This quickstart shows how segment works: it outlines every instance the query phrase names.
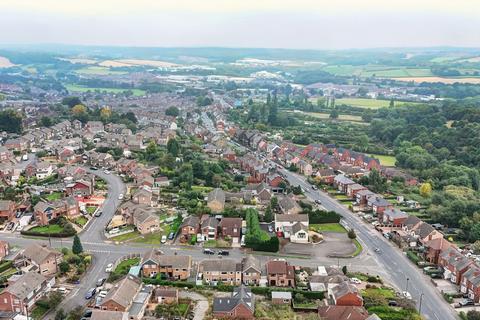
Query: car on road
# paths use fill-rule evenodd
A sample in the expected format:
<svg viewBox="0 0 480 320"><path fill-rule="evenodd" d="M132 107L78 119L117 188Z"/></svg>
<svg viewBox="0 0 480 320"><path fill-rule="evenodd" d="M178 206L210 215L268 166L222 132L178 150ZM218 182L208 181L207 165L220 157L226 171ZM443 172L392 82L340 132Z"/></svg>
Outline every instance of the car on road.
<svg viewBox="0 0 480 320"><path fill-rule="evenodd" d="M412 297L410 293L406 291L403 291L402 294L403 297L410 300L412 299Z"/></svg>
<svg viewBox="0 0 480 320"><path fill-rule="evenodd" d="M95 217L100 217L102 215L102 211L98 210L95 214Z"/></svg>
<svg viewBox="0 0 480 320"><path fill-rule="evenodd" d="M119 194L118 199L119 200L123 200L124 196L123 194Z"/></svg>
<svg viewBox="0 0 480 320"><path fill-rule="evenodd" d="M107 273L111 273L113 270L113 264L111 263L109 263L106 268L105 271Z"/></svg>
<svg viewBox="0 0 480 320"><path fill-rule="evenodd" d="M90 299L94 296L96 292L96 288L91 288L86 292L85 297L85 299L89 300Z"/></svg>
<svg viewBox="0 0 480 320"><path fill-rule="evenodd" d="M104 170L104 173L107 175L111 174L110 173L110 171L106 170Z"/></svg>
<svg viewBox="0 0 480 320"><path fill-rule="evenodd" d="M24 161L28 161L28 154L26 154L22 156L22 160Z"/></svg>
<svg viewBox="0 0 480 320"><path fill-rule="evenodd" d="M214 255L215 253L215 251L211 249L207 249L209 248L203 250L204 255L205 254Z"/></svg>
<svg viewBox="0 0 480 320"><path fill-rule="evenodd" d="M318 187L316 185L312 185L312 189L314 190L318 190Z"/></svg>
<svg viewBox="0 0 480 320"><path fill-rule="evenodd" d="M268 228L268 232L273 233L274 231L274 227L271 225L269 225Z"/></svg>
<svg viewBox="0 0 480 320"><path fill-rule="evenodd" d="M323 203L318 199L316 199L315 202L316 204L320 205Z"/></svg>
<svg viewBox="0 0 480 320"><path fill-rule="evenodd" d="M167 236L166 235L162 235L161 239L161 243L166 243L167 239Z"/></svg>
<svg viewBox="0 0 480 320"><path fill-rule="evenodd" d="M229 255L229 251L225 250L220 250L218 253L218 255L227 256Z"/></svg>
<svg viewBox="0 0 480 320"><path fill-rule="evenodd" d="M90 171L91 170L95 171L99 169L96 167L90 167Z"/></svg>
<svg viewBox="0 0 480 320"><path fill-rule="evenodd" d="M98 287L102 286L106 280L106 278L101 278L97 280L96 285Z"/></svg>
<svg viewBox="0 0 480 320"><path fill-rule="evenodd" d="M175 237L175 233L174 232L170 232L168 236L168 240L173 240Z"/></svg>
<svg viewBox="0 0 480 320"><path fill-rule="evenodd" d="M9 231L13 229L15 225L15 223L14 222L10 222L10 224L9 222L6 229Z"/></svg>
<svg viewBox="0 0 480 320"><path fill-rule="evenodd" d="M453 306L456 308L458 308L467 306L471 306L475 305L474 301L471 299L464 299L460 301Z"/></svg>
<svg viewBox="0 0 480 320"><path fill-rule="evenodd" d="M381 253L381 250L379 248L375 248L374 251L379 254Z"/></svg>

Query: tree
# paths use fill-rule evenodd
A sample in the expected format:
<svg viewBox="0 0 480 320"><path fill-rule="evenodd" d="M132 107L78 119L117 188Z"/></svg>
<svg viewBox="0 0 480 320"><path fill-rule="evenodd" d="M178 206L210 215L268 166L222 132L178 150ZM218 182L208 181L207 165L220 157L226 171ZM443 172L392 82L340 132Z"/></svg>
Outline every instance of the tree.
<svg viewBox="0 0 480 320"><path fill-rule="evenodd" d="M273 218L272 208L270 204L265 210L264 217L264 221L269 223L272 222Z"/></svg>
<svg viewBox="0 0 480 320"><path fill-rule="evenodd" d="M87 108L82 104L78 104L73 107L72 107L71 111L74 116L80 116L86 114L87 110Z"/></svg>
<svg viewBox="0 0 480 320"><path fill-rule="evenodd" d="M100 117L105 120L109 119L112 115L112 111L111 108L106 106L107 107L103 107L100 111Z"/></svg>
<svg viewBox="0 0 480 320"><path fill-rule="evenodd" d="M44 127L51 127L53 124L53 122L51 118L46 116L43 116L40 120L40 125Z"/></svg>
<svg viewBox="0 0 480 320"><path fill-rule="evenodd" d="M476 255L480 254L480 240L478 240L474 242L471 246L472 249Z"/></svg>
<svg viewBox="0 0 480 320"><path fill-rule="evenodd" d="M62 261L58 266L61 273L63 274L67 273L70 269L70 266L68 262L64 261Z"/></svg>
<svg viewBox="0 0 480 320"><path fill-rule="evenodd" d="M431 196L432 192L432 187L430 183L426 182L424 183L422 183L419 188L420 195L425 198L427 198Z"/></svg>
<svg viewBox="0 0 480 320"><path fill-rule="evenodd" d="M61 308L56 312L55 317L54 319L57 320L64 320L66 319L66 315L65 311Z"/></svg>
<svg viewBox="0 0 480 320"><path fill-rule="evenodd" d="M353 228L349 230L347 234L348 238L351 240L357 239L356 238L357 236Z"/></svg>
<svg viewBox="0 0 480 320"><path fill-rule="evenodd" d="M19 113L13 110L9 109L10 110L0 111L0 132L5 131L9 133L21 133L23 128L22 125L22 115Z"/></svg>
<svg viewBox="0 0 480 320"><path fill-rule="evenodd" d="M54 291L50 293L48 297L48 301L50 308L54 309L59 305L63 298L63 294L61 292L57 291Z"/></svg>
<svg viewBox="0 0 480 320"><path fill-rule="evenodd" d="M329 118L332 119L338 119L339 115L339 113L337 109L338 108L333 108L330 113Z"/></svg>
<svg viewBox="0 0 480 320"><path fill-rule="evenodd" d="M475 310L471 310L467 312L466 319L469 320L480 320L480 312Z"/></svg>
<svg viewBox="0 0 480 320"><path fill-rule="evenodd" d="M394 104L394 99L392 98L389 103L389 107L392 108L394 107L395 103Z"/></svg>
<svg viewBox="0 0 480 320"><path fill-rule="evenodd" d="M179 153L180 148L180 144L178 142L175 138L169 139L167 146L168 153L175 157L177 157Z"/></svg>
<svg viewBox="0 0 480 320"><path fill-rule="evenodd" d="M79 254L83 252L83 248L79 237L77 236L79 235L75 235L73 240L72 251L73 253L78 255Z"/></svg>
<svg viewBox="0 0 480 320"><path fill-rule="evenodd" d="M70 109L71 108L77 105L81 104L81 100L78 97L74 96L69 96L71 97L66 97L62 99L62 103L63 105L67 105Z"/></svg>
<svg viewBox="0 0 480 320"><path fill-rule="evenodd" d="M348 272L347 267L346 265L342 267L342 273L345 275L347 275Z"/></svg>
<svg viewBox="0 0 480 320"><path fill-rule="evenodd" d="M180 113L178 108L174 106L172 106L168 108L165 111L165 115L170 116L176 117L179 116L179 112Z"/></svg>
<svg viewBox="0 0 480 320"><path fill-rule="evenodd" d="M69 312L67 319L72 320L80 320L84 312L83 310L83 306L77 306Z"/></svg>

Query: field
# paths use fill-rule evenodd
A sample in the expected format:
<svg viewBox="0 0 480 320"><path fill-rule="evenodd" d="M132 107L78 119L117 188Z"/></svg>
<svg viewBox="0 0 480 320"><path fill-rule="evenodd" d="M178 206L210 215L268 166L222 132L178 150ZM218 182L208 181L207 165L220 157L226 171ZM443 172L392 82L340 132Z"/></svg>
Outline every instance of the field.
<svg viewBox="0 0 480 320"><path fill-rule="evenodd" d="M377 77L425 77L432 76L430 69L426 68L415 68L393 67L374 65L359 66L345 65L330 65L323 68L322 70L339 76L349 76L354 75L364 77L370 77L374 75Z"/></svg>
<svg viewBox="0 0 480 320"><path fill-rule="evenodd" d="M121 74L125 74L128 72L111 70L110 69L106 67L96 66L90 66L88 67L87 67L76 70L76 73L82 74L95 75L106 75Z"/></svg>
<svg viewBox="0 0 480 320"><path fill-rule="evenodd" d="M116 94L117 93L122 93L128 90L127 89L111 88L100 88L86 87L77 85L67 84L68 85L64 85L67 89L68 91L73 92L85 92L92 91L90 92L101 91L105 91L107 92ZM144 90L136 89L130 89L133 93L133 95L137 96L141 96L145 95L145 91Z"/></svg>
<svg viewBox="0 0 480 320"><path fill-rule="evenodd" d="M173 67L178 65L173 63L163 61L153 60L130 59L120 59L118 60L107 60L100 63L99 65L105 67L129 67L140 66L161 67Z"/></svg>
<svg viewBox="0 0 480 320"><path fill-rule="evenodd" d="M396 158L393 156L380 155L374 154L369 155L380 160L380 164L384 166L388 166L393 167L395 166Z"/></svg>
<svg viewBox="0 0 480 320"><path fill-rule="evenodd" d="M480 77L478 78L467 77L463 78L454 78L432 77L405 77L403 78L395 78L395 80L404 81L412 81L418 83L425 82L429 83L433 83L438 82L447 84L460 83L480 84Z"/></svg>
<svg viewBox="0 0 480 320"><path fill-rule="evenodd" d="M14 64L10 62L10 60L4 57L0 56L0 68L6 68L15 66Z"/></svg>
<svg viewBox="0 0 480 320"><path fill-rule="evenodd" d="M336 120L344 121L359 122L363 122L361 116L347 115L339 115L338 119ZM305 114L306 114L313 117L321 119L330 119L328 113L307 112L306 112Z"/></svg>
<svg viewBox="0 0 480 320"><path fill-rule="evenodd" d="M389 105L391 101L387 100L382 100L363 98L343 98L335 100L336 106L343 104L349 105L351 106L372 109L376 109L390 106ZM419 104L414 102L407 102L395 101L394 104L395 106L408 105L414 105Z"/></svg>

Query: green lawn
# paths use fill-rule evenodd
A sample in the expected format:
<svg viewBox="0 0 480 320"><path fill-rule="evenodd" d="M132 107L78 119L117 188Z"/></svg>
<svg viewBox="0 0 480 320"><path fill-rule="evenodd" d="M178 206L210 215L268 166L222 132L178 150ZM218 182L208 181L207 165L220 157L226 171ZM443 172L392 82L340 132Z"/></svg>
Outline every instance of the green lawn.
<svg viewBox="0 0 480 320"><path fill-rule="evenodd" d="M356 247L356 249L354 253L353 254L354 257L359 255L362 252L363 248L359 241L356 239L354 239L354 243Z"/></svg>
<svg viewBox="0 0 480 320"><path fill-rule="evenodd" d="M380 164L384 166L391 166L391 167L395 166L396 159L395 156L380 155L374 154L369 155L380 160Z"/></svg>
<svg viewBox="0 0 480 320"><path fill-rule="evenodd" d="M45 198L46 199L51 202L58 200L59 200L63 197L63 193L59 192L53 192L53 193L46 195Z"/></svg>
<svg viewBox="0 0 480 320"><path fill-rule="evenodd" d="M39 306L35 306L31 313L31 317L36 320L37 319L42 319L43 315L50 309L43 307Z"/></svg>
<svg viewBox="0 0 480 320"><path fill-rule="evenodd" d="M110 70L110 68L98 66L88 66L90 67L86 67L76 70L75 72L80 74L97 75L105 75L122 74L126 74L127 72L122 71Z"/></svg>
<svg viewBox="0 0 480 320"><path fill-rule="evenodd" d="M74 221L76 224L80 226L84 226L88 221L88 219L83 216L81 216L77 218Z"/></svg>
<svg viewBox="0 0 480 320"><path fill-rule="evenodd" d="M389 100L382 100L363 98L342 98L336 100L336 105L340 105L343 104L352 106L357 107L371 109L376 109L380 108L387 107L389 106L390 102ZM410 102L406 102L396 101L394 103L395 106L406 105L406 104L411 105L415 105L419 103Z"/></svg>
<svg viewBox="0 0 480 320"><path fill-rule="evenodd" d="M52 224L54 225L41 226L37 226L30 229L28 230L30 231L39 232L37 233L51 234L60 233L64 231L64 230L60 225Z"/></svg>
<svg viewBox="0 0 480 320"><path fill-rule="evenodd" d="M403 309L395 307L383 306L376 306L372 307L368 307L369 314L374 313L383 320L417 320L422 319L415 310L409 309Z"/></svg>
<svg viewBox="0 0 480 320"><path fill-rule="evenodd" d="M121 93L130 90L132 91L134 96L141 96L145 95L146 91L139 89L132 89L110 88L101 88L87 87L79 85L71 84L65 84L66 89L70 92L86 92L90 91L92 92L99 91L103 92L104 91L111 93Z"/></svg>
<svg viewBox="0 0 480 320"><path fill-rule="evenodd" d="M109 240L121 242L129 241L135 239L140 236L140 233L138 231L134 231L132 232L131 232L113 237L109 239Z"/></svg>
<svg viewBox="0 0 480 320"><path fill-rule="evenodd" d="M86 209L87 213L91 215L96 211L97 207L95 206L87 206Z"/></svg>
<svg viewBox="0 0 480 320"><path fill-rule="evenodd" d="M132 266L137 266L140 262L140 258L132 258L123 261L115 268L114 273L123 275L127 274Z"/></svg>
<svg viewBox="0 0 480 320"><path fill-rule="evenodd" d="M342 233L346 233L346 232L345 228L338 223L327 223L323 224L310 224L310 229L316 232L329 232Z"/></svg>
<svg viewBox="0 0 480 320"><path fill-rule="evenodd" d="M133 240L133 242L140 243L142 243L152 245L156 245L161 244L161 238L163 234L167 234L165 231L164 232L160 232L150 233L139 237ZM164 230L166 229L171 230L168 228L164 228Z"/></svg>
<svg viewBox="0 0 480 320"><path fill-rule="evenodd" d="M379 287L381 288L370 288L362 290L362 296L372 296L370 295L376 296L380 295L387 299L394 299L395 297L395 292L393 289L384 287Z"/></svg>

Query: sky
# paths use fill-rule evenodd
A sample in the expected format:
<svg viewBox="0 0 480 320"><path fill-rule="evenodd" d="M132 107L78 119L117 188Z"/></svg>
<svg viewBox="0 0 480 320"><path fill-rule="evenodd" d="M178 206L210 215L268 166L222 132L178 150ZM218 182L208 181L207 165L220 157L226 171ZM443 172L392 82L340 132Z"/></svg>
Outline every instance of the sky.
<svg viewBox="0 0 480 320"><path fill-rule="evenodd" d="M474 0L171 0L0 0L0 44L36 44L53 43L91 45L186 47L212 46L311 49L337 49L354 48L451 46L480 47L480 1Z"/></svg>

